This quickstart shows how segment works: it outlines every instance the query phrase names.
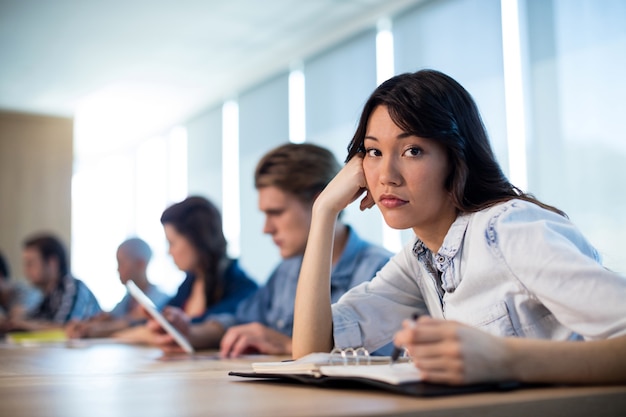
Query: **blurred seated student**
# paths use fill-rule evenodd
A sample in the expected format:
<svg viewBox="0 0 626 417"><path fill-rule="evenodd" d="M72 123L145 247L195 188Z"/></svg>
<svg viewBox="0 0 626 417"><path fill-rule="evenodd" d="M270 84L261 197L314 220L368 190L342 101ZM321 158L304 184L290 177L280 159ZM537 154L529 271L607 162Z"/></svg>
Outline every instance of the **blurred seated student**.
<svg viewBox="0 0 626 417"><path fill-rule="evenodd" d="M240 267L238 261L227 256L227 243L223 233L221 213L213 204L203 197L191 196L165 210L160 218L169 246L169 252L178 268L186 272L187 276L172 299L166 305L182 309L192 321L201 321L206 315L229 314L234 312L241 300L252 294L259 287Z"/></svg>
<svg viewBox="0 0 626 417"><path fill-rule="evenodd" d="M296 295L293 348L294 357L334 348L362 347L372 351L393 340L396 346L405 348L426 382L453 384L514 380L536 383L626 383L626 278L603 267L596 250L560 210L545 204L508 182L494 156L479 112L470 94L453 79L437 71L424 70L411 74L398 75L381 84L368 99L348 150L348 163L317 199ZM352 289L333 305L329 293L334 221L343 208L363 195L361 210L376 205L391 228L413 230L417 238L386 264L372 281ZM406 319L418 313L417 321Z"/></svg>
<svg viewBox="0 0 626 417"><path fill-rule="evenodd" d="M220 348L223 357L235 357L245 353L291 354L291 338L293 318L293 306L298 276L307 239L313 203L318 195L339 170L340 166L333 154L327 149L311 144L286 144L271 150L257 164L254 181L258 192L259 209L265 214L264 232L270 234L283 259L270 276L265 285L251 297L243 301L233 314L206 318L202 323L189 325L189 319L179 310L166 310L166 316L182 333L187 335L193 346L200 349ZM338 219L330 232L336 239L329 264L333 265L330 292L331 299L336 300L351 287L372 278L378 269L392 256L387 250L362 240L353 229ZM169 335L163 335L160 340L160 347L167 352L179 350ZM157 322L151 320L149 324L156 331L160 330Z"/></svg>
<svg viewBox="0 0 626 417"><path fill-rule="evenodd" d="M30 311L38 305L42 297L40 292L35 288L26 283L11 279L10 266L0 251L0 332L6 331L10 326L11 320L19 320L25 318Z"/></svg>
<svg viewBox="0 0 626 417"><path fill-rule="evenodd" d="M147 317L144 311L129 293L126 293L120 302L109 313L102 313L88 320L71 322L65 327L68 337L75 338L108 337L123 329L145 323ZM120 282L124 285L129 281L133 281L154 303L159 310L165 306L170 297L149 281L147 275L147 268L152 256L152 251L147 243L140 238L134 237L126 240L119 245L116 254Z"/></svg>
<svg viewBox="0 0 626 417"><path fill-rule="evenodd" d="M179 287L176 294L168 301L167 306L181 310L191 322L201 321L206 317L233 314L241 301L249 296L259 287L239 265L238 260L227 257L227 243L223 233L221 213L206 197L192 196L169 207L162 213L161 220L169 247L169 252L178 268L186 273L186 277ZM153 339L157 335L150 332L144 325L135 330L122 332L119 336L130 341L139 342L155 343Z"/></svg>
<svg viewBox="0 0 626 417"><path fill-rule="evenodd" d="M26 239L23 246L23 264L24 274L31 284L40 290L43 296L39 304L23 319L11 320L13 330L38 330L62 327L71 320L82 320L90 318L102 312L97 300L88 287L80 280L72 276L69 270L67 257L65 248L58 238L50 234L39 234Z"/></svg>

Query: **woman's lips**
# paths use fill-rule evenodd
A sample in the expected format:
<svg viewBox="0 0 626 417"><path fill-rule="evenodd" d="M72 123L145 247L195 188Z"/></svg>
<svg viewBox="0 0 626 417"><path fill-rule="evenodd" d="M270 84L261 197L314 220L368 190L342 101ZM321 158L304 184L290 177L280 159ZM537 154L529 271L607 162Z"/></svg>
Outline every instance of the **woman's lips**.
<svg viewBox="0 0 626 417"><path fill-rule="evenodd" d="M404 205L408 203L408 201L400 199L400 198L393 196L383 196L379 199L379 203L383 206L387 208L396 208Z"/></svg>

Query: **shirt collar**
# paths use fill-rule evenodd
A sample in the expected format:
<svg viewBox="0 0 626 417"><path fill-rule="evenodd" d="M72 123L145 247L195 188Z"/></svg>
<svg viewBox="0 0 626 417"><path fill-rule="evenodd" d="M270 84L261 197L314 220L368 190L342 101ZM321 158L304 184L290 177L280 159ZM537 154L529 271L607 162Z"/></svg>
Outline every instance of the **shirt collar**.
<svg viewBox="0 0 626 417"><path fill-rule="evenodd" d="M431 262L426 260L426 256L431 257L433 266L442 272L442 286L446 292L453 292L460 283L460 277L452 276L455 274L445 274L451 264L453 259L459 250L467 230L471 217L471 213L463 213L458 215L446 234L442 245L436 254L432 254L423 242L418 237L413 247L413 253L420 262Z"/></svg>
<svg viewBox="0 0 626 417"><path fill-rule="evenodd" d="M458 215L454 222L450 227L439 250L436 254L436 256L442 256L448 258L453 258L458 251L465 235L471 215L468 213L463 213ZM416 238L416 241L413 247L413 252L416 257L424 253L429 252L429 250L420 238Z"/></svg>
<svg viewBox="0 0 626 417"><path fill-rule="evenodd" d="M471 213L463 213L458 215L456 219L453 223L450 228L438 253L449 258L453 258L458 251L464 238L471 217Z"/></svg>

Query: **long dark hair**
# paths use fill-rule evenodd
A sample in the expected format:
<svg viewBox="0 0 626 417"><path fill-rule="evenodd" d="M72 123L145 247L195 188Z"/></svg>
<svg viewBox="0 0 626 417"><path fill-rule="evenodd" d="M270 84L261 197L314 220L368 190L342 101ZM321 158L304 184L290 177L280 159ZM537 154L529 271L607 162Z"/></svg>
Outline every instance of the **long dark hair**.
<svg viewBox="0 0 626 417"><path fill-rule="evenodd" d="M205 198L197 196L190 196L184 200L169 207L163 212L160 220L163 225L170 224L194 246L197 251L199 262L199 269L203 272L205 284L205 295L208 306L213 305L222 298L224 286L223 279L220 273L219 266L222 260L226 258L227 243L223 233L221 215L217 207Z"/></svg>
<svg viewBox="0 0 626 417"><path fill-rule="evenodd" d="M475 212L504 201L519 199L528 201L565 216L561 210L545 204L511 184L502 171L492 151L487 133L476 105L470 94L456 81L443 73L432 70L422 70L417 72L398 75L381 84L370 96L364 107L355 133L348 147L347 161L363 150L363 144L369 119L373 111L379 106L385 106L393 122L407 133L436 141L446 148L451 167L451 171L446 181L446 189L450 192L453 203L459 212Z"/></svg>

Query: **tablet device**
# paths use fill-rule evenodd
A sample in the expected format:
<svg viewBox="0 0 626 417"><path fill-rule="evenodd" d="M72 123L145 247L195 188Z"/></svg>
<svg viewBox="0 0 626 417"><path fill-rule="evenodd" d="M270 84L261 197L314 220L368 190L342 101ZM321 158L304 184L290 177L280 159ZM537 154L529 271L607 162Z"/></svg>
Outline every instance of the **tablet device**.
<svg viewBox="0 0 626 417"><path fill-rule="evenodd" d="M186 338L175 328L174 328L158 310L155 305L133 281L127 281L126 287L130 295L145 308L148 313L164 328L167 333L169 333L184 351L191 354L195 351Z"/></svg>

